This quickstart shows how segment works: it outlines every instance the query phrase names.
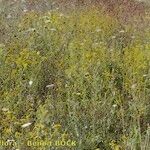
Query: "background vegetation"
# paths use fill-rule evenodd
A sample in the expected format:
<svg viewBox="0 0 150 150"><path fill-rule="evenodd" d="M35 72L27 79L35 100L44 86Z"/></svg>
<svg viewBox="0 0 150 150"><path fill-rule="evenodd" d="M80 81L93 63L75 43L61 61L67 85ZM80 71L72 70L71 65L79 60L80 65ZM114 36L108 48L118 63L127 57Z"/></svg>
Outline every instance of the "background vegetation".
<svg viewBox="0 0 150 150"><path fill-rule="evenodd" d="M150 118L150 35L148 7L139 12L141 16L134 14L131 19L128 15L119 13L117 17L102 7L97 7L93 5L88 6L77 5L72 9L65 10L60 7L50 7L52 2L47 3L47 8L52 8L49 10L45 9L40 11L41 6L38 10L23 5L20 1L1 1L0 30L1 35L0 44L0 134L1 140L13 140L17 142L17 145L8 147L0 147L1 150L10 149L29 150L40 149L40 147L28 147L25 143L29 140L55 140L59 139L64 140L71 139L77 141L76 147L50 147L53 149L59 149L66 150L70 149L83 150L149 150L150 144L150 128L149 124ZM45 150L50 149L45 146Z"/></svg>

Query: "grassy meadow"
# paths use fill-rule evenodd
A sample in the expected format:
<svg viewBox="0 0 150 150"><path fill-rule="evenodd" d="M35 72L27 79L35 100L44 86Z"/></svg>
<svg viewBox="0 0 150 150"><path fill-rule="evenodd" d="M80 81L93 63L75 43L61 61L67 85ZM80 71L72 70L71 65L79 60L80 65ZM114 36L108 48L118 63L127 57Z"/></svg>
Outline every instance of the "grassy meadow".
<svg viewBox="0 0 150 150"><path fill-rule="evenodd" d="M96 7L72 9L66 12L56 9L44 12L28 11L23 14L13 16L4 14L8 8L3 8L0 17L0 119L0 150L149 150L150 144L150 44L150 39L149 14L147 13L142 17L142 21L137 17L132 17L132 23L125 23L110 15ZM33 144L33 141L50 141L55 144L44 145Z"/></svg>

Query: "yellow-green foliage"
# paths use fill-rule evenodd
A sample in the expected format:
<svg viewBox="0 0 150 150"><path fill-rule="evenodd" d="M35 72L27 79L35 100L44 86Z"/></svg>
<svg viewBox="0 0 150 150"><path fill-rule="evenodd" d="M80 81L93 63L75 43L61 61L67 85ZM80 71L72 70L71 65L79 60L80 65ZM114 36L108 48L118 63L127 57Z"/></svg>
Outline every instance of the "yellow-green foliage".
<svg viewBox="0 0 150 150"><path fill-rule="evenodd" d="M149 109L150 89L150 44L148 40L149 36L147 27L143 32L146 36L142 39L138 30L132 32L132 28L126 25L122 25L114 19L99 11L95 10L82 10L82 11L65 14L55 11L43 14L37 14L34 12L29 12L21 18L7 40L0 46L0 104L0 119L0 135L2 139L13 139L19 143L16 147L22 150L39 148L27 147L25 141L40 139L45 140L52 139L54 140L63 138L64 134L68 133L72 137L68 137L77 141L76 147L68 148L77 150L90 149L97 149L118 150L125 150L129 149L136 150L148 150L149 126L148 122L150 113ZM33 123L25 128L21 125L28 123ZM59 148L65 150L66 148Z"/></svg>

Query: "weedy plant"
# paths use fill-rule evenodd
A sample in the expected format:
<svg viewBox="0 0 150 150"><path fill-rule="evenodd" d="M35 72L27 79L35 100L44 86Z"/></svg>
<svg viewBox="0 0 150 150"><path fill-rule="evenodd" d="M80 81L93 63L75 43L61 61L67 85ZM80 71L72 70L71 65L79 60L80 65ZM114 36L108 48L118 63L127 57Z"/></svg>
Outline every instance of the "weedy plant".
<svg viewBox="0 0 150 150"><path fill-rule="evenodd" d="M73 11L69 13L61 13L58 11L51 11L41 14L34 12L28 12L19 19L9 34L0 46L0 98L1 102L0 109L1 109L0 116L0 135L3 140L10 139L17 141L16 149L39 149L36 147L27 147L26 142L30 140L47 140L52 139L54 140L63 138L62 135L67 134L72 138L78 142L75 147L66 148L80 150L86 149L127 150L148 150L150 129L149 125L150 107L149 103L150 97L150 57L149 28L142 29L142 33L133 26L127 25L123 25L115 19L96 9L85 9L78 11ZM0 20L7 25L7 21ZM66 149L62 146L60 149Z"/></svg>

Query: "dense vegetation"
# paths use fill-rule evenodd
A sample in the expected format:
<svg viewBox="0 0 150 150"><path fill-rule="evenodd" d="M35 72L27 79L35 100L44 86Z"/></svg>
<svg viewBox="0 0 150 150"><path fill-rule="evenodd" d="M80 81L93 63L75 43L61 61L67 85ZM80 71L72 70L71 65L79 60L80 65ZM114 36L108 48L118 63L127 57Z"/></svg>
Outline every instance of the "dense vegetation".
<svg viewBox="0 0 150 150"><path fill-rule="evenodd" d="M10 150L14 149L25 150L44 150L44 147L30 146L26 144L28 141L49 140L54 141L58 140L65 141L69 140L76 141L76 144L71 146L45 146L45 150L52 149L58 149L67 150L71 149L78 150L148 150L150 146L150 102L150 29L148 25L149 18L149 14L145 13L141 19L132 15L132 22L125 24L102 9L95 7L80 8L63 12L58 9L54 9L45 12L29 11L12 16L9 13L8 8L3 5L1 9L0 22L1 33L0 46L0 138L0 150ZM6 141L14 141L18 144L11 144L8 146L2 146L2 140Z"/></svg>

